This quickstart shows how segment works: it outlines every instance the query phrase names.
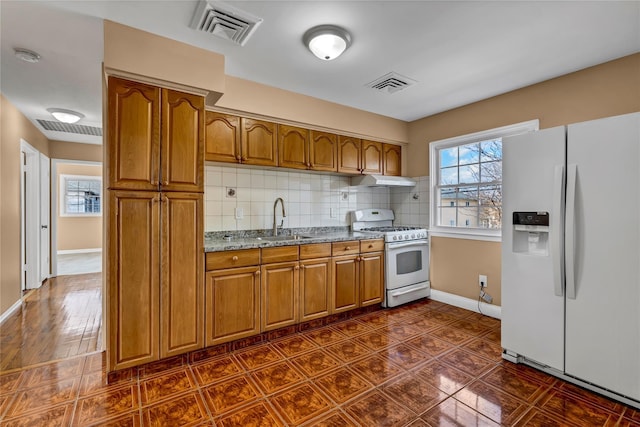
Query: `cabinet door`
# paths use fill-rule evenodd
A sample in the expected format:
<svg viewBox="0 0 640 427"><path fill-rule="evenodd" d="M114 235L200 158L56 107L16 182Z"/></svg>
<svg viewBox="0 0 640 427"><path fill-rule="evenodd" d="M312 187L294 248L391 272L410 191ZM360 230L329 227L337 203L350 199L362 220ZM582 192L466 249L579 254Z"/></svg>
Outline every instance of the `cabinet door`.
<svg viewBox="0 0 640 427"><path fill-rule="evenodd" d="M204 290L203 241L204 237L203 224L203 194L172 192L162 194L162 230L161 315L161 357L167 357L204 347Z"/></svg>
<svg viewBox="0 0 640 427"><path fill-rule="evenodd" d="M332 266L333 272L332 279L333 283L332 302L332 313L337 313L353 309L359 307L359 279L358 256L353 254L352 256L336 257L332 258Z"/></svg>
<svg viewBox="0 0 640 427"><path fill-rule="evenodd" d="M361 171L361 141L360 139L344 136L338 136L338 172L355 174L359 174Z"/></svg>
<svg viewBox="0 0 640 427"><path fill-rule="evenodd" d="M279 124L278 127L278 166L283 167L302 169L308 169L309 165L309 130L297 127Z"/></svg>
<svg viewBox="0 0 640 427"><path fill-rule="evenodd" d="M240 127L240 117L209 111L206 111L205 126L205 160L237 163L241 161L240 148L240 142L241 138Z"/></svg>
<svg viewBox="0 0 640 427"><path fill-rule="evenodd" d="M161 155L161 186L163 191L177 191L204 192L204 97L180 92L172 90L162 89L162 132Z"/></svg>
<svg viewBox="0 0 640 427"><path fill-rule="evenodd" d="M362 172L368 174L383 174L383 144L379 142L362 140Z"/></svg>
<svg viewBox="0 0 640 427"><path fill-rule="evenodd" d="M159 358L159 246L160 197L158 192L145 192L109 191L109 205L110 213L108 227L108 267L107 272L108 294L107 305L109 348L109 370L121 369L154 361Z"/></svg>
<svg viewBox="0 0 640 427"><path fill-rule="evenodd" d="M337 172L337 135L313 130L310 133L310 167L312 170Z"/></svg>
<svg viewBox="0 0 640 427"><path fill-rule="evenodd" d="M300 321L306 321L322 317L329 315L330 309L331 267L331 262L330 258L323 258L321 259L316 259L300 261Z"/></svg>
<svg viewBox="0 0 640 427"><path fill-rule="evenodd" d="M383 296L384 266L384 257L383 252L363 253L360 259L360 305L363 306L382 303Z"/></svg>
<svg viewBox="0 0 640 427"><path fill-rule="evenodd" d="M260 321L259 317L260 305L260 270L258 266L212 271L206 273L206 290L205 313L206 347L254 335L260 333Z"/></svg>
<svg viewBox="0 0 640 427"><path fill-rule="evenodd" d="M241 127L242 163L257 165L272 166L277 166L277 150L276 127L274 123L258 120L246 118L241 118Z"/></svg>
<svg viewBox="0 0 640 427"><path fill-rule="evenodd" d="M276 329L282 327L296 324L298 321L298 304L299 268L297 260L296 262L290 262L262 265L261 272L261 330L266 331Z"/></svg>
<svg viewBox="0 0 640 427"><path fill-rule="evenodd" d="M109 176L108 187L114 189L131 189L155 191L159 190L160 132L160 89L149 85L125 80L109 76L108 83L108 126L107 141L109 153L107 169Z"/></svg>
<svg viewBox="0 0 640 427"><path fill-rule="evenodd" d="M401 176L401 147L397 145L387 144L383 144L384 159L383 166L383 174L386 175L397 176Z"/></svg>

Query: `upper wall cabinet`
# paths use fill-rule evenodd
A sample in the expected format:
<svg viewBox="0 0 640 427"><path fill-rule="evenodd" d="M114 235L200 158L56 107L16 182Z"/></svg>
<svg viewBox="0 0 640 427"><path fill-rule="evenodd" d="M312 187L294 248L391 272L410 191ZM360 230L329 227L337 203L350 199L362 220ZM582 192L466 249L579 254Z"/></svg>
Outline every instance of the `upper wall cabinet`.
<svg viewBox="0 0 640 427"><path fill-rule="evenodd" d="M359 174L361 171L361 145L362 143L360 139L346 136L338 136L338 172L353 174Z"/></svg>
<svg viewBox="0 0 640 427"><path fill-rule="evenodd" d="M309 155L309 130L302 128L280 124L278 124L278 166L299 169L306 169L310 168Z"/></svg>
<svg viewBox="0 0 640 427"><path fill-rule="evenodd" d="M245 164L269 166L277 166L277 135L275 123L247 118L241 118L241 161Z"/></svg>
<svg viewBox="0 0 640 427"><path fill-rule="evenodd" d="M361 172L365 174L383 174L383 143L364 140L362 142L362 156L361 163L362 165Z"/></svg>
<svg viewBox="0 0 640 427"><path fill-rule="evenodd" d="M338 146L337 135L325 132L310 130L310 168L313 170L322 171L337 172L337 148Z"/></svg>
<svg viewBox="0 0 640 427"><path fill-rule="evenodd" d="M109 187L113 189L134 189L155 191L159 190L160 160L160 105L161 89L146 84L109 77L108 98L108 140L110 163L109 172Z"/></svg>
<svg viewBox="0 0 640 427"><path fill-rule="evenodd" d="M156 87L109 76L108 126L109 166L109 188L120 189L203 192L204 121L204 97Z"/></svg>
<svg viewBox="0 0 640 427"><path fill-rule="evenodd" d="M241 162L241 156L240 150L241 146L240 118L236 116L209 111L207 111L205 122L206 141L205 148L205 160L227 162Z"/></svg>
<svg viewBox="0 0 640 427"><path fill-rule="evenodd" d="M401 176L401 146L390 144L383 144L383 174L386 175L397 176Z"/></svg>

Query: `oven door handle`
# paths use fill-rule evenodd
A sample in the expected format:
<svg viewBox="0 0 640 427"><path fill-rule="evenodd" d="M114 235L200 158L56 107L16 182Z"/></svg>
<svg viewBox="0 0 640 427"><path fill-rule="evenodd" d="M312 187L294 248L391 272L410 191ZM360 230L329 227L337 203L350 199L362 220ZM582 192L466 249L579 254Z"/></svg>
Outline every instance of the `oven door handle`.
<svg viewBox="0 0 640 427"><path fill-rule="evenodd" d="M424 286L410 289L405 291L397 292L391 292L391 296L395 296L394 297L406 294L411 293L429 288L428 284Z"/></svg>
<svg viewBox="0 0 640 427"><path fill-rule="evenodd" d="M389 249L394 249L407 247L414 246L422 246L428 244L428 240L413 240L415 241L411 241L404 243L389 243L388 246Z"/></svg>

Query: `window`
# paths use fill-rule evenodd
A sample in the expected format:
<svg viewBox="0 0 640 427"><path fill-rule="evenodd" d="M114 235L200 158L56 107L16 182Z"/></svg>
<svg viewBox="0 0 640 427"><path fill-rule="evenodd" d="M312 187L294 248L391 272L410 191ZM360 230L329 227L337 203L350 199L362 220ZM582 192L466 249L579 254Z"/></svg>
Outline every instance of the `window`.
<svg viewBox="0 0 640 427"><path fill-rule="evenodd" d="M60 196L61 216L92 216L101 215L102 211L102 179L98 176L87 176L61 175L60 186Z"/></svg>
<svg viewBox="0 0 640 427"><path fill-rule="evenodd" d="M504 127L434 142L430 144L431 210L431 222L430 227L434 232L461 234L499 237L502 219L502 138L538 129L538 121L534 120Z"/></svg>

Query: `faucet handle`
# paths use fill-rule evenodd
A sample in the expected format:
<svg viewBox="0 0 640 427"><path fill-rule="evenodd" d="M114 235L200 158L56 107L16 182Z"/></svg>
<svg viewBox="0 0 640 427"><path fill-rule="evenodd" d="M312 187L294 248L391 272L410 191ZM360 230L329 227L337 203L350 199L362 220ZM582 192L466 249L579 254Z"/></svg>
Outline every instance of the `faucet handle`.
<svg viewBox="0 0 640 427"><path fill-rule="evenodd" d="M282 219L280 225L279 224L278 228L283 228L284 223L284 219Z"/></svg>

